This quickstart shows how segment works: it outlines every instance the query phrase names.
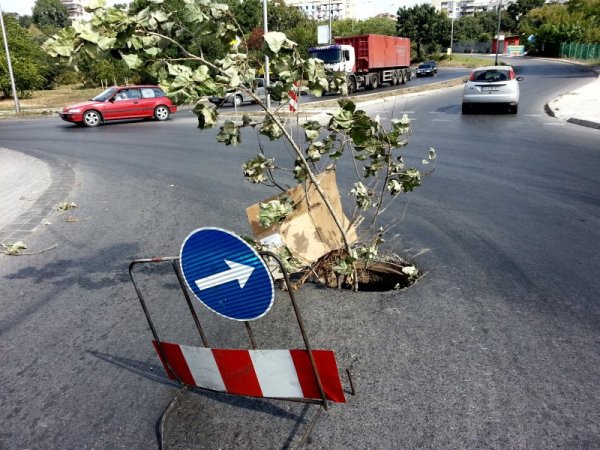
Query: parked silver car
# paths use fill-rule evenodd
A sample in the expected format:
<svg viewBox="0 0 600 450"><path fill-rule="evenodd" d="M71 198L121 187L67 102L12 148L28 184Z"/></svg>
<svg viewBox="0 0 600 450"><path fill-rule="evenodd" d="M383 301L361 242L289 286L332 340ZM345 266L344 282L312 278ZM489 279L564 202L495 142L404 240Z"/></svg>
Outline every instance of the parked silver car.
<svg viewBox="0 0 600 450"><path fill-rule="evenodd" d="M209 97L209 101L219 106L226 104L230 104L235 106L239 106L243 103L250 102L255 102L254 98L244 91L240 90L229 92L223 97L213 96ZM262 78L256 78L253 83L252 90L253 93L260 98L264 98L266 94L264 79Z"/></svg>
<svg viewBox="0 0 600 450"><path fill-rule="evenodd" d="M511 66L487 66L474 69L464 87L462 99L462 113L467 114L475 104L496 104L507 105L509 113L516 114L518 111L518 106L520 94L519 81L523 80L523 76L516 77L514 70Z"/></svg>

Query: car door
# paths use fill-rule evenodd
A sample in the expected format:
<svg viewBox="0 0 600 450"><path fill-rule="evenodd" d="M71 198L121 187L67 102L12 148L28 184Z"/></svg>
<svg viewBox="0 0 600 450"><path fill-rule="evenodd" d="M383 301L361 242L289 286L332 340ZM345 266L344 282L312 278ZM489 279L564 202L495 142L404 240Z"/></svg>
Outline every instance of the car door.
<svg viewBox="0 0 600 450"><path fill-rule="evenodd" d="M140 102L141 95L139 89L127 87L128 88L123 88L116 92L106 105L104 115L105 120L113 120L134 118L143 117Z"/></svg>
<svg viewBox="0 0 600 450"><path fill-rule="evenodd" d="M155 88L151 87L140 87L140 91L141 97L139 101L140 113L141 117L149 118L153 117L155 107L160 103L159 99L157 95L159 91Z"/></svg>

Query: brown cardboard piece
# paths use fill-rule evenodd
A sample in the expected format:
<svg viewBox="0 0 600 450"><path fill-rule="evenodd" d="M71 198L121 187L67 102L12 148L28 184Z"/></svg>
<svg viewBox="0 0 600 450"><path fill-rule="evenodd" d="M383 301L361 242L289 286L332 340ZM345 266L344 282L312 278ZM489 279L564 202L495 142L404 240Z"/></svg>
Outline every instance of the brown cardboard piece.
<svg viewBox="0 0 600 450"><path fill-rule="evenodd" d="M284 244L289 248L293 255L304 263L311 263L333 250L344 247L343 239L327 207L313 184L308 181L304 184L300 184L286 192L295 205L295 209L282 223L266 228L261 227L258 219L259 209L259 202L247 208L246 212L255 238L265 244L271 244L277 246ZM335 171L329 171L317 176L317 181L328 198L346 231L349 242L353 244L357 239L356 230L343 213L340 196L335 177ZM264 203L279 198L275 196L260 202Z"/></svg>

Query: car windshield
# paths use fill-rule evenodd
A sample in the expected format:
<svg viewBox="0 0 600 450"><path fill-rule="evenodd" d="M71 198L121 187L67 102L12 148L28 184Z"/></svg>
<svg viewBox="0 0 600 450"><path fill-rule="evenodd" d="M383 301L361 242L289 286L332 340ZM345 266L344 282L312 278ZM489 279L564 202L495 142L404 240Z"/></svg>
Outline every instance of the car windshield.
<svg viewBox="0 0 600 450"><path fill-rule="evenodd" d="M325 63L337 63L342 61L342 53L340 48L328 48L324 49L312 49L309 51L312 57L320 59Z"/></svg>
<svg viewBox="0 0 600 450"><path fill-rule="evenodd" d="M429 64L422 64L418 67L421 68L429 68L432 66Z"/></svg>
<svg viewBox="0 0 600 450"><path fill-rule="evenodd" d="M107 89L92 99L93 101L104 102L108 100L117 90L116 88L112 87Z"/></svg>

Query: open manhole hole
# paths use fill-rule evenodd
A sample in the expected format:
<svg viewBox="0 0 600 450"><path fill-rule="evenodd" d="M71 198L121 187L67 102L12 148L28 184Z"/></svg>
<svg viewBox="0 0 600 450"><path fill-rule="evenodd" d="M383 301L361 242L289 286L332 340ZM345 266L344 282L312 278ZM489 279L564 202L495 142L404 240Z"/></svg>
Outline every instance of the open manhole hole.
<svg viewBox="0 0 600 450"><path fill-rule="evenodd" d="M413 284L421 274L413 265L397 257L389 260L371 262L366 267L358 265L358 290L365 292L382 292L403 289ZM298 287L305 282L312 282L332 288L353 290L352 282L346 277L335 272L333 268L342 257L341 251L333 251L319 259L311 268L305 271L296 279L295 286Z"/></svg>

